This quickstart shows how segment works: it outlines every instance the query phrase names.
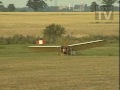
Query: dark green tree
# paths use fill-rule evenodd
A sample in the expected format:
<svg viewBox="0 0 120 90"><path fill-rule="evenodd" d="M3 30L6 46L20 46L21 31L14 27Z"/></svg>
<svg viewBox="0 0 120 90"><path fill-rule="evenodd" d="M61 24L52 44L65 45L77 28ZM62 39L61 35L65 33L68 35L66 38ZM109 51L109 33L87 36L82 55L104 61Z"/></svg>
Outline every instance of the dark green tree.
<svg viewBox="0 0 120 90"><path fill-rule="evenodd" d="M1 0L0 2L0 7L4 7L4 6Z"/></svg>
<svg viewBox="0 0 120 90"><path fill-rule="evenodd" d="M45 39L50 43L56 43L58 39L59 41L59 38L61 38L63 34L67 33L66 32L65 28L60 25L56 24L52 24L48 26L44 29L43 34Z"/></svg>
<svg viewBox="0 0 120 90"><path fill-rule="evenodd" d="M26 7L27 5L28 7L33 9L35 11L39 10L37 9L42 9L46 8L47 4L42 0L28 0Z"/></svg>
<svg viewBox="0 0 120 90"><path fill-rule="evenodd" d="M4 6L2 2L0 0L0 10L4 8Z"/></svg>
<svg viewBox="0 0 120 90"><path fill-rule="evenodd" d="M92 2L90 7L90 11L93 12L97 11L98 10L98 6L99 6L96 2Z"/></svg>
<svg viewBox="0 0 120 90"><path fill-rule="evenodd" d="M120 1L118 0L117 3L120 3Z"/></svg>
<svg viewBox="0 0 120 90"><path fill-rule="evenodd" d="M4 8L4 3L3 5L2 1L0 1L0 11L5 12L9 11L8 10L5 6Z"/></svg>
<svg viewBox="0 0 120 90"><path fill-rule="evenodd" d="M9 4L8 6L8 10L11 12L15 11L15 7L14 4Z"/></svg>
<svg viewBox="0 0 120 90"><path fill-rule="evenodd" d="M102 3L106 5L112 5L116 2L118 1L116 0L102 0Z"/></svg>
<svg viewBox="0 0 120 90"><path fill-rule="evenodd" d="M113 10L113 5L116 1L117 3L117 0L102 0L102 3L106 5L103 5L104 11L109 11Z"/></svg>

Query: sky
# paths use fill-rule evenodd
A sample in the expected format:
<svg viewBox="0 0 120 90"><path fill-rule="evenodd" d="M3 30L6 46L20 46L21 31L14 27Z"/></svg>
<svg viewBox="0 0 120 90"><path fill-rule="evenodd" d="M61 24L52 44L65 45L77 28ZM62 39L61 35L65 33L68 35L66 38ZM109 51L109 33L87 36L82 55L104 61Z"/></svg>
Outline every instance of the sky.
<svg viewBox="0 0 120 90"><path fill-rule="evenodd" d="M57 5L62 6L68 6L70 2L71 6L73 6L75 4L79 4L83 2L84 3L89 5L92 3L90 2L97 1L95 2L100 3L101 0L57 0L57 4ZM4 6L8 6L10 4L14 4L16 8L17 7L26 7L26 4L28 0L18 0L20 1L16 0L0 0L1 1L2 1ZM48 0L45 2L49 5L47 6L54 6L55 4L55 2L56 0L52 0L52 2L49 0Z"/></svg>

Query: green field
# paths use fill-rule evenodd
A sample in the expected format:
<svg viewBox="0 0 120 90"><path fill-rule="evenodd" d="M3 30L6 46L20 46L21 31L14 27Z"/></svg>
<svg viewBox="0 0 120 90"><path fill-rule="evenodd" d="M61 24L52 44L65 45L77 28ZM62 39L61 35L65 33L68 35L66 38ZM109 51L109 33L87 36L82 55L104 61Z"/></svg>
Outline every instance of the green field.
<svg viewBox="0 0 120 90"><path fill-rule="evenodd" d="M0 57L15 57L13 56L17 57L15 56L22 57L27 57L31 56L32 57L47 56L56 56L57 54L57 52L52 52L54 53L48 52L50 53L45 52L39 53L31 51L28 47L28 46L32 46L27 44L22 44L20 45L0 45ZM94 48L81 51L80 51L78 56L119 56L119 43L117 42L115 43L106 43L106 45L101 47L98 47Z"/></svg>
<svg viewBox="0 0 120 90"><path fill-rule="evenodd" d="M114 43L110 44L106 44L105 46L86 50L85 51L81 51L81 55L79 56L57 56L56 53L35 53L30 51L27 47L29 45L0 45L0 90L119 90L119 60L118 55L119 55L118 51L119 51L118 47L118 43Z"/></svg>

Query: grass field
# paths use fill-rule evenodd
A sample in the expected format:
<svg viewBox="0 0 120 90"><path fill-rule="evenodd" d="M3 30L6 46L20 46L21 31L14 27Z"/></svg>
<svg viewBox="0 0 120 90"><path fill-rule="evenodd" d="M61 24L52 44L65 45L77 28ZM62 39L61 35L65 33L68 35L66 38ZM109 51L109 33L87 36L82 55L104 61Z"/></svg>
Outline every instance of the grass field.
<svg viewBox="0 0 120 90"><path fill-rule="evenodd" d="M111 43L109 42L104 46L90 49L82 51L80 51L80 55L74 56L59 56L58 57L56 53L38 53L30 51L27 46L30 46L26 44L16 45L0 45L0 90L119 90L119 45L117 42ZM17 34L19 34L37 36L42 36L42 30L48 25L53 23L60 24L66 28L67 32L79 37L89 35L110 35L110 36L114 35L118 36L119 34L119 15L116 11L114 14L114 20L105 20L101 21L95 20L95 14L90 12L88 13L84 12L76 13L62 13L64 12L56 13L50 13L42 12L44 13L34 12L30 12L24 13L16 12L10 13L12 12L0 12L0 36L8 37Z"/></svg>
<svg viewBox="0 0 120 90"><path fill-rule="evenodd" d="M79 56L71 57L60 57L56 56L50 57L33 57L29 56L31 57L1 57L0 60L0 90L119 90L119 78L118 74L119 70L118 63L118 57L113 57L115 56L109 57L77 57Z"/></svg>
<svg viewBox="0 0 120 90"><path fill-rule="evenodd" d="M119 54L118 43L114 43L112 44L106 44L105 46L91 49L83 51L81 51L82 55L80 56L57 56L56 53L35 53L30 51L27 47L29 45L0 45L0 90L119 90L119 60L118 56Z"/></svg>
<svg viewBox="0 0 120 90"><path fill-rule="evenodd" d="M45 27L53 23L58 24L59 24L65 27L67 31L67 33L71 33L75 36L82 37L80 36L85 36L90 34L94 35L92 34L98 35L96 34L103 35L120 35L118 34L119 30L119 13L115 12L114 13L114 20L99 20L101 21L95 20L95 13L89 12L79 12L75 13L71 12L72 13L64 12L57 12L53 13L45 12L39 13L41 12L23 12L25 13L20 12L16 12L8 13L10 12L4 13L6 12L0 12L0 36L11 36L15 34L31 35L38 36L42 35L42 33L41 33Z"/></svg>
<svg viewBox="0 0 120 90"><path fill-rule="evenodd" d="M23 44L21 45L0 45L0 57L15 57L13 56L17 57L15 56L21 57L28 56L26 57L33 56L31 57L36 56L36 57L43 56L47 56L45 55L50 56L55 56L58 54L54 52L52 54L51 52L49 53L45 52L41 53L34 52L29 49L29 48L27 47L32 45ZM119 44L117 43L107 43L105 46L94 48L81 51L80 52L80 56L119 56Z"/></svg>

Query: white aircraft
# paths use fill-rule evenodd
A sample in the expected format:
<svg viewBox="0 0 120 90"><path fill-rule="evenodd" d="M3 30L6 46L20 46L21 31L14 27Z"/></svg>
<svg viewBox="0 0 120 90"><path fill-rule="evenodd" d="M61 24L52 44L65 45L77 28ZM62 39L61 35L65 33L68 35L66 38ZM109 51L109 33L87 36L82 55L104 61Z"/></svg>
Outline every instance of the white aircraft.
<svg viewBox="0 0 120 90"><path fill-rule="evenodd" d="M73 55L73 52L76 51L83 50L87 49L101 46L105 44L105 40L97 40L95 41L85 42L83 43L73 44L65 46L28 46L29 48L35 51L44 52L57 52L57 54L62 53L68 55Z"/></svg>

